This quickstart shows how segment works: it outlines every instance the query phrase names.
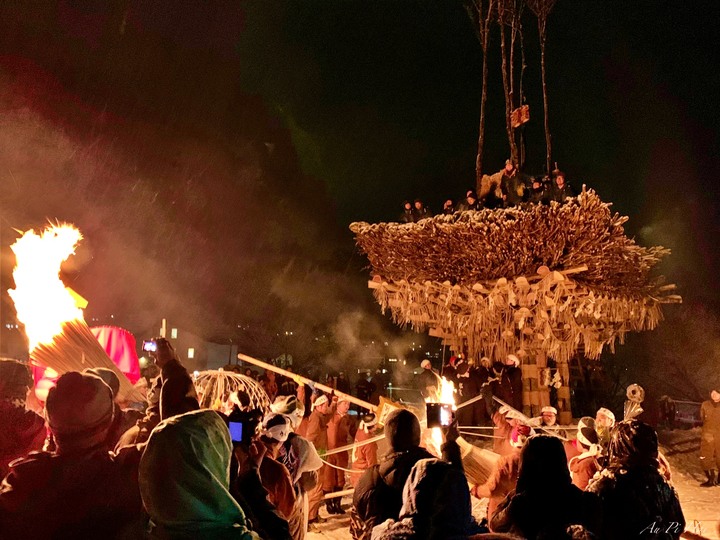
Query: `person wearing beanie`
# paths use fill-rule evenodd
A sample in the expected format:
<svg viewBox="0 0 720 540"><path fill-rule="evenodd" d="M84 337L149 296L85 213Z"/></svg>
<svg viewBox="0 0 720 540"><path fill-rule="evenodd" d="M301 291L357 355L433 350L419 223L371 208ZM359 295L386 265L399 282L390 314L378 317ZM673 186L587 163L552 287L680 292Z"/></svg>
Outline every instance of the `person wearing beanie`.
<svg viewBox="0 0 720 540"><path fill-rule="evenodd" d="M410 410L398 409L390 413L385 422L385 438L390 448L389 453L383 457L378 464L368 469L359 479L353 495L353 507L351 511L351 531L355 538L369 538L369 530L388 519L397 520L402 506L402 496L403 488L413 466L420 460L435 457L423 448L420 448L421 432L419 420Z"/></svg>
<svg viewBox="0 0 720 540"><path fill-rule="evenodd" d="M316 398L312 406L312 412L308 421L307 434L306 438L314 445L321 458L324 458L328 448L328 423L334 414L336 403L336 399L333 395L332 405L327 395L322 395ZM323 465L318 472L320 481L318 483L309 494L309 523L318 523L324 520L319 515L319 509L324 498L323 483L322 479L325 477L327 465Z"/></svg>
<svg viewBox="0 0 720 540"><path fill-rule="evenodd" d="M340 398L337 403L335 413L328 423L328 447L329 451L352 444L357 428L351 416L348 415L350 404L346 399ZM328 465L325 470L323 490L328 493L342 491L346 485L345 470L349 465L349 454L347 450L328 455ZM345 512L341 507L341 497L335 497L327 500L327 508L330 514L344 514Z"/></svg>
<svg viewBox="0 0 720 540"><path fill-rule="evenodd" d="M287 468L276 459L280 448L287 439L292 429L290 418L282 414L270 412L264 417L260 430L260 442L268 449L260 465L259 472L262 484L267 491L269 500L286 520L290 519L296 503L296 495L293 487L293 483Z"/></svg>
<svg viewBox="0 0 720 540"><path fill-rule="evenodd" d="M598 495L602 503L602 515L612 518L602 520L601 538L627 539L640 537L674 539L680 538L685 526L685 520L676 491L659 473L657 433L652 427L638 420L619 422L613 430L609 445L608 466L598 475L590 481L586 491ZM656 536L652 523L663 524L661 536Z"/></svg>
<svg viewBox="0 0 720 540"><path fill-rule="evenodd" d="M279 447L276 459L287 468L296 494L296 504L288 521L290 534L294 540L304 540L308 527L308 514L309 510L308 493L319 484L318 471L322 466L322 462L313 444L304 437L294 432L300 425L305 413L303 402L294 396L279 396L271 406L273 412L286 415L290 419L292 430L288 435L287 440Z"/></svg>
<svg viewBox="0 0 720 540"><path fill-rule="evenodd" d="M355 436L352 454L352 469L357 472L350 473L350 479L351 485L355 488L364 471L376 465L378 461L377 456L377 452L378 446L377 442L365 442L375 437L378 420L376 414L372 413L368 413L361 416L360 424Z"/></svg>
<svg viewBox="0 0 720 540"><path fill-rule="evenodd" d="M598 443L599 441L595 428L595 422L593 418L589 417L582 417L578 423L576 439L576 446L580 452L580 454L570 459L568 463L573 484L584 491L589 482L593 477L601 468L598 458L602 451Z"/></svg>
<svg viewBox="0 0 720 540"><path fill-rule="evenodd" d="M0 489L0 521L3 537L17 540L43 538L115 538L122 534L140 533L142 526L142 507L137 480L137 464L120 462L106 450L105 441L113 420L114 409L111 388L98 377L89 373L67 372L58 379L55 387L49 391L46 403L46 420L56 443L56 452L36 452L21 460L15 461Z"/></svg>
<svg viewBox="0 0 720 540"><path fill-rule="evenodd" d="M8 464L18 458L26 456L29 452L42 449L46 434L44 419L40 415L26 409L26 397L32 384L32 378L26 365L13 359L1 358L0 363L0 478L4 478L8 471Z"/></svg>
<svg viewBox="0 0 720 540"><path fill-rule="evenodd" d="M134 409L121 409L117 400L118 393L120 389L120 380L116 373L110 369L101 367L87 368L84 372L95 375L101 378L111 389L113 397L114 415L113 423L109 431L106 443L108 449L113 451L121 436L137 422L143 416L141 412Z"/></svg>

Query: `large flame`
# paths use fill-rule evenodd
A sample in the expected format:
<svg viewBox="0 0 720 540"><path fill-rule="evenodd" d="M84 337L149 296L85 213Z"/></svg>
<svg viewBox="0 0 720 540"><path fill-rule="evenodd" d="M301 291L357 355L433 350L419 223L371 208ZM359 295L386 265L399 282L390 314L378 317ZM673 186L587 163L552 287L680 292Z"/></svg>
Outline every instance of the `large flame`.
<svg viewBox="0 0 720 540"><path fill-rule="evenodd" d="M82 236L78 229L69 224L49 225L39 236L35 231L28 231L11 246L16 258L16 265L13 273L15 288L8 291L15 304L18 320L24 325L31 353L39 344L51 344L54 337L62 332L62 323L76 319L84 320L82 310L77 307L75 298L59 278L61 264L75 252L75 248Z"/></svg>
<svg viewBox="0 0 720 540"><path fill-rule="evenodd" d="M454 383L442 376L439 380L439 385L436 392L436 395L426 398L426 402L434 403L451 404L453 405L453 410L456 410L455 392ZM441 448L443 441L442 428L436 427L431 429L431 434L430 439L434 447L435 454L439 456L441 455Z"/></svg>

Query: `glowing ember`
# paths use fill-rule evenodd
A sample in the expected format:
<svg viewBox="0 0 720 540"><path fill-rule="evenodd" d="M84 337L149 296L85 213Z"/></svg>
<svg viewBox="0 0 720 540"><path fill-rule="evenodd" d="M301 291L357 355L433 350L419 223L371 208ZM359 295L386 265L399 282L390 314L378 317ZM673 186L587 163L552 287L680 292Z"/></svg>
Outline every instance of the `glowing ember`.
<svg viewBox="0 0 720 540"><path fill-rule="evenodd" d="M39 235L32 230L27 232L11 247L16 257L16 264L13 274L16 288L8 291L15 304L18 320L24 324L29 343L30 353L39 345L52 343L54 337L62 332L62 323L73 320L84 320L82 310L77 307L73 296L59 278L61 264L75 252L75 247L82 238L81 233L70 224L60 224L56 226L49 226Z"/></svg>

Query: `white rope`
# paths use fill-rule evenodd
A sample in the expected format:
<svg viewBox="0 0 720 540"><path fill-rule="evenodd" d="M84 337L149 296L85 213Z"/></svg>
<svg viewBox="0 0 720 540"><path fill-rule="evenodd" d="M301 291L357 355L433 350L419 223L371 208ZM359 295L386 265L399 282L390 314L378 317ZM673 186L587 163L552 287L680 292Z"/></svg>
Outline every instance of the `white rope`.
<svg viewBox="0 0 720 540"><path fill-rule="evenodd" d="M371 443L376 442L384 438L385 437L384 433L373 437L364 441L352 443L347 445L330 450L326 451L324 455L330 455L335 454L354 449L354 448L366 445Z"/></svg>
<svg viewBox="0 0 720 540"><path fill-rule="evenodd" d="M352 469L346 468L333 464L329 463L329 462L322 458L320 458L321 460L324 464L336 469L346 472L351 473L361 473L366 472L364 471L368 469Z"/></svg>

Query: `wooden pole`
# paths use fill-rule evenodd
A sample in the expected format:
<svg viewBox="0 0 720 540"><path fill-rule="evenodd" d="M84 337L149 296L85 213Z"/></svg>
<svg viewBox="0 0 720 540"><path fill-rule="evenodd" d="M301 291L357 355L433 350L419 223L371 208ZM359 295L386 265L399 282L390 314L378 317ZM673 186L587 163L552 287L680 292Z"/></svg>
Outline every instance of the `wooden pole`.
<svg viewBox="0 0 720 540"><path fill-rule="evenodd" d="M340 391L297 374L275 366L238 352L238 359L277 373L305 384L309 384L325 392L334 394L345 399L351 403L370 410L376 413L377 406Z"/></svg>

